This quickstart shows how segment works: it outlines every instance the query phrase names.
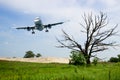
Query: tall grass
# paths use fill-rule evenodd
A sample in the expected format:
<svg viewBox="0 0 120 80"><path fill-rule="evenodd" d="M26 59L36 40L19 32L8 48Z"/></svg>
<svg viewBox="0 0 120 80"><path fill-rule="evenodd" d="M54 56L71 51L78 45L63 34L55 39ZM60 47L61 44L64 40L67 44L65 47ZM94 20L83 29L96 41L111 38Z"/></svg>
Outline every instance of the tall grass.
<svg viewBox="0 0 120 80"><path fill-rule="evenodd" d="M60 64L54 63L48 64L36 63L20 62L14 62L4 61L0 61L0 80L120 80L120 63L100 63L96 66L92 65L88 67L84 66L76 66L65 64Z"/></svg>

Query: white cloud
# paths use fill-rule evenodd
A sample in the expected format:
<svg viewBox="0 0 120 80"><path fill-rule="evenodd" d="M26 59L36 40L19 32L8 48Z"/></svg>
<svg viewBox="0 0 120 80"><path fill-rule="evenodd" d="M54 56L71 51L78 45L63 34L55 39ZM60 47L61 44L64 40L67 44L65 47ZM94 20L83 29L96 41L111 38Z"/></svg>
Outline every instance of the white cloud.
<svg viewBox="0 0 120 80"><path fill-rule="evenodd" d="M74 30L78 30L78 28L74 28L73 26L75 26L75 23L77 26L81 18L81 15L85 12L93 12L94 14L94 10L92 8L84 7L84 8L80 6L77 0L70 0L72 1L66 0L6 0L8 1L2 0L2 2L1 0L2 4L6 5L18 11L20 11L24 13L36 15L40 15L42 14L46 16L53 16L54 18L53 17L51 21L57 21L55 20L60 19L71 20L74 24L71 25L72 31Z"/></svg>
<svg viewBox="0 0 120 80"><path fill-rule="evenodd" d="M63 15L67 14L71 14L75 13L74 14L80 11L81 11L85 10L79 6L78 5L77 0L70 0L72 1L66 0L43 0L45 1L41 0L5 0L7 1L2 0L0 1L3 5L4 4L15 9L19 11L20 10L26 13L29 13L27 12L34 14L38 13L49 14L54 14L52 15L56 14Z"/></svg>
<svg viewBox="0 0 120 80"><path fill-rule="evenodd" d="M109 12L113 10L119 10L120 8L119 3L120 1L118 0L97 0L99 1L93 0L85 0L87 1L79 0L0 0L0 4L6 5L7 6L18 11L20 11L27 14L39 15L42 14L47 16L48 15L53 16L57 16L58 18L62 17L67 18L78 19L78 16L82 16L80 15L83 14L85 12L93 12L93 13L97 11L94 9L98 7L94 6L94 8L90 6L97 4L102 4L106 7L102 10L108 12L109 10ZM85 6L82 6L83 5Z"/></svg>
<svg viewBox="0 0 120 80"><path fill-rule="evenodd" d="M99 1L93 0L85 0L87 1L81 0L0 0L0 4L2 4L10 7L15 10L20 11L27 14L40 15L42 14L46 16L50 16L54 17L50 19L51 23L53 21L59 21L59 19L64 20L64 19L66 20L70 20L71 22L71 23L66 25L64 29L70 31L70 32L74 32L78 31L79 33L79 22L83 20L81 20L81 14L82 16L85 11L85 13L90 12L96 13L100 12L95 10L96 7L94 6L94 8L90 7L90 6L97 4L103 4L105 7L104 11L108 12L109 10L109 13L114 11L116 9L118 10L120 7L118 5L120 1L118 0L97 0ZM83 6L79 5L81 4L85 6ZM98 3L99 2L101 3ZM82 4L83 3L85 4ZM110 9L111 8L113 9ZM56 32L57 34L57 31Z"/></svg>
<svg viewBox="0 0 120 80"><path fill-rule="evenodd" d="M108 7L113 7L119 4L120 1L118 0L99 0Z"/></svg>
<svg viewBox="0 0 120 80"><path fill-rule="evenodd" d="M40 40L41 36L41 33L36 34L36 35L40 35L34 38L33 37L30 33L31 32L27 32L25 33L30 35L31 36L24 40L22 41L29 41L28 44L31 41L29 40L27 39L31 39L38 39L38 41L35 42L36 44L31 40L32 43L29 44L33 44L35 46L38 45L37 48L38 50L40 45L42 45L46 48L46 46L48 46L47 48L53 46L54 46L52 42L47 44L45 43L48 42L48 38L49 36L50 38L49 40L53 40L53 38L51 39L51 36L53 37L53 35L50 35L49 34L61 35L61 30L62 28L68 32L72 35L74 35L79 34L81 27L80 29L79 22L83 21L81 19L81 15L88 12L93 12L95 14L99 12L100 11L96 11L97 8L99 10L97 6L96 7L97 3L99 6L100 4L104 5L105 8L102 10L110 13L113 12L120 13L118 10L120 10L120 8L119 4L120 0L0 0L0 5L5 5L5 6L10 8L16 11L22 12L26 14L38 15L40 16L42 15L47 16L51 16L54 18L50 18L49 22L57 21L62 20L69 20L72 22L63 24L63 27L62 27L55 29L51 29L51 30L48 35L45 34L42 35L42 36L46 36L45 40L42 41L44 41L43 44L40 44L39 40ZM10 37L12 35L5 35L4 36L5 32L2 36ZM54 52L54 49L52 49L53 51L51 52ZM8 44L8 42L4 43L7 44ZM79 38L78 36L77 38ZM51 45L49 46L47 45ZM98 3L99 2L101 3Z"/></svg>

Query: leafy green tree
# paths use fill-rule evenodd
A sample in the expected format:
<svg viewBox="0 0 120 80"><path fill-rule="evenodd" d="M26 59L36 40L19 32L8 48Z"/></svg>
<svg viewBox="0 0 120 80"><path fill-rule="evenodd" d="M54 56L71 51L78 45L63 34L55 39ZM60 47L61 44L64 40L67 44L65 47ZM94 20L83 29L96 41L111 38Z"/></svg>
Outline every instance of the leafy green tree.
<svg viewBox="0 0 120 80"><path fill-rule="evenodd" d="M35 54L31 51L27 51L25 55L24 54L24 58L31 58L35 56Z"/></svg>
<svg viewBox="0 0 120 80"><path fill-rule="evenodd" d="M118 56L119 63L120 61L120 54L116 56Z"/></svg>
<svg viewBox="0 0 120 80"><path fill-rule="evenodd" d="M111 57L109 61L110 62L119 62L119 59L116 57Z"/></svg>
<svg viewBox="0 0 120 80"><path fill-rule="evenodd" d="M41 57L42 56L39 52L36 56L37 57Z"/></svg>
<svg viewBox="0 0 120 80"><path fill-rule="evenodd" d="M70 59L71 57L69 64L80 65L84 65L86 62L85 58L82 53L83 52L75 51L71 51Z"/></svg>

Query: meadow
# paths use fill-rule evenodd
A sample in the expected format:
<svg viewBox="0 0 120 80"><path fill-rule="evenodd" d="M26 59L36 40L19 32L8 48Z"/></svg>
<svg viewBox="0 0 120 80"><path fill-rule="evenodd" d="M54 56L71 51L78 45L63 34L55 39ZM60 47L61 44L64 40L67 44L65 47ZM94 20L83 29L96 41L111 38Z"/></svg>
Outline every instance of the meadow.
<svg viewBox="0 0 120 80"><path fill-rule="evenodd" d="M100 63L95 66L96 65L86 66L77 66L65 64L53 63L34 63L26 62L4 61L0 61L0 80L120 80L120 63Z"/></svg>

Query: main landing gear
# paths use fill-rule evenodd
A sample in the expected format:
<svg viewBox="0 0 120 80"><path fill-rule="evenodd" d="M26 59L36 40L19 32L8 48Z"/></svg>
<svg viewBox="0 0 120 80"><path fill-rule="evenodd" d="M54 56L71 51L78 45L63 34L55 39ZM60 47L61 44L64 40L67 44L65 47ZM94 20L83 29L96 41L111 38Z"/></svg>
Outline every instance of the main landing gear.
<svg viewBox="0 0 120 80"><path fill-rule="evenodd" d="M47 28L47 26L45 32L49 32Z"/></svg>
<svg viewBox="0 0 120 80"><path fill-rule="evenodd" d="M35 34L34 30L32 28L32 34Z"/></svg>
<svg viewBox="0 0 120 80"><path fill-rule="evenodd" d="M35 34L34 30L32 33L33 34Z"/></svg>
<svg viewBox="0 0 120 80"><path fill-rule="evenodd" d="M46 28L45 32L49 32Z"/></svg>

